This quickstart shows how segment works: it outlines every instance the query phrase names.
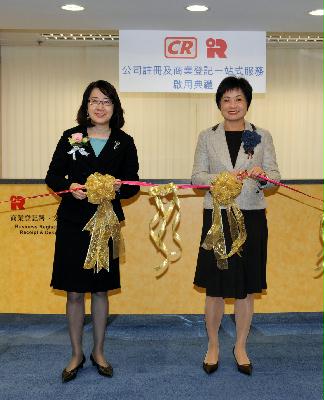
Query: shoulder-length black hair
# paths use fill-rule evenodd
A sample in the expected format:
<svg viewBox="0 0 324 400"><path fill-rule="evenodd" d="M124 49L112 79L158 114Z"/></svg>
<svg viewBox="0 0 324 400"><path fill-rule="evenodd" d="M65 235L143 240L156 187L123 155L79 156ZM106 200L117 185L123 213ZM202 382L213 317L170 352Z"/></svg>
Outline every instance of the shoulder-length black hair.
<svg viewBox="0 0 324 400"><path fill-rule="evenodd" d="M248 81L244 78L238 78L234 76L231 76L224 78L219 85L216 94L216 103L218 108L220 109L220 105L221 99L225 93L225 92L230 91L234 89L241 89L244 95L247 102L247 109L249 108L252 98L252 91L253 91L252 87Z"/></svg>
<svg viewBox="0 0 324 400"><path fill-rule="evenodd" d="M84 92L82 102L77 114L77 121L80 125L87 126L93 126L87 114L89 97L93 89L97 88L106 96L112 101L114 107L113 114L108 125L112 128L120 128L125 124L123 113L124 115L124 110L122 109L120 100L115 87L108 82L103 80L99 80L90 83Z"/></svg>

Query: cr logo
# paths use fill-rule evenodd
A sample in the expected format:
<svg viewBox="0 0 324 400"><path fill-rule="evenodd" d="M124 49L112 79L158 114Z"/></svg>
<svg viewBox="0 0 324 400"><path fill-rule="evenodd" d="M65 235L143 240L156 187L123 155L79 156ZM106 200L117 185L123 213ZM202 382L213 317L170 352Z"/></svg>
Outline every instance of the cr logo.
<svg viewBox="0 0 324 400"><path fill-rule="evenodd" d="M197 39L194 37L166 37L164 42L165 58L197 58Z"/></svg>

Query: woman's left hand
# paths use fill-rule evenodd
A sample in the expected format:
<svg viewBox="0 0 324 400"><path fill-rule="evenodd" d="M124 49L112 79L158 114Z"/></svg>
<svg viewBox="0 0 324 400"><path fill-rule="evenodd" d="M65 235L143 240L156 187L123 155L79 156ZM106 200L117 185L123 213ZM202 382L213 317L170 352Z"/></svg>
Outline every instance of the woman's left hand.
<svg viewBox="0 0 324 400"><path fill-rule="evenodd" d="M114 190L117 191L120 189L121 185L121 181L120 179L116 179L114 185Z"/></svg>
<svg viewBox="0 0 324 400"><path fill-rule="evenodd" d="M264 170L260 167L259 166L255 166L250 170L248 172L248 176L254 179L261 179L257 177L259 176L266 176L266 174Z"/></svg>

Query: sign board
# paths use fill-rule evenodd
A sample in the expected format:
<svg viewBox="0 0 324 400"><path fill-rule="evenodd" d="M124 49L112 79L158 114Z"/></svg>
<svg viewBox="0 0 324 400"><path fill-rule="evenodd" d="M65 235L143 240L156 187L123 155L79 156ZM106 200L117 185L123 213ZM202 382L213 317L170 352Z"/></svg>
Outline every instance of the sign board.
<svg viewBox="0 0 324 400"><path fill-rule="evenodd" d="M119 89L123 92L168 92L191 93L214 93L222 79L231 75L243 77L249 81L255 92L264 93L266 89L266 32L202 31L198 32L192 31L181 32L177 31L144 31L124 30L120 32L119 55Z"/></svg>

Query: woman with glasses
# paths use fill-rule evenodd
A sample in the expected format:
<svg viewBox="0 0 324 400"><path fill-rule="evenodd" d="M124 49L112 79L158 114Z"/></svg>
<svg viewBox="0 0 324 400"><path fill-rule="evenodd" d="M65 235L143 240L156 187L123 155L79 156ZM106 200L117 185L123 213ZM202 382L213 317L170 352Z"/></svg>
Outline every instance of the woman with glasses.
<svg viewBox="0 0 324 400"><path fill-rule="evenodd" d="M252 364L245 349L253 314L254 300L254 293L260 293L267 288L266 277L267 245L268 233L263 190L271 186L261 176L266 176L278 181L280 177L273 142L270 133L245 120L252 98L252 87L246 79L229 76L221 82L216 93L216 103L223 117L222 122L202 132L198 138L192 175L192 183L200 185L210 185L217 174L228 170L239 179L243 179L243 186L240 194L235 200L243 214L247 237L240 255L235 254L228 259L226 269L215 257L213 249L207 250L200 246L194 282L197 286L206 288L205 316L208 339L208 348L203 364L204 371L208 374L215 372L218 367L219 350L218 333L224 311L224 298L235 298L234 306L236 329L236 341L233 349L233 353L238 371L247 375L252 374ZM213 201L210 191L205 194L202 234L201 241L203 243L212 224L213 212ZM232 243L230 227L225 209L222 209L222 224L228 254Z"/></svg>
<svg viewBox="0 0 324 400"><path fill-rule="evenodd" d="M108 311L108 290L120 289L119 259L112 258L112 246L111 239L107 245L109 249L109 271L102 269L98 272L83 268L90 241L90 233L82 230L96 211L97 206L87 201L87 192L82 189L88 177L95 172L112 175L116 178L115 188L116 196L112 202L113 208L119 222L125 220L120 200L134 196L139 190L138 186L121 185L121 180L138 180L138 164L137 151L132 137L121 130L124 124L123 110L116 89L108 82L100 80L89 84L84 93L81 105L77 114L78 126L65 131L58 143L46 176L46 184L55 192L71 189L80 188L63 196L57 212L57 229L51 286L55 289L67 291L66 311L72 350L72 356L62 373L62 381L67 382L75 378L85 361L82 345L82 340L85 311L84 293L91 292L91 310L93 326L93 346L90 359L100 375L108 377L113 376L113 368L106 359L104 353L104 342Z"/></svg>

